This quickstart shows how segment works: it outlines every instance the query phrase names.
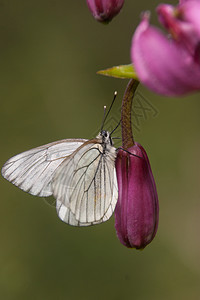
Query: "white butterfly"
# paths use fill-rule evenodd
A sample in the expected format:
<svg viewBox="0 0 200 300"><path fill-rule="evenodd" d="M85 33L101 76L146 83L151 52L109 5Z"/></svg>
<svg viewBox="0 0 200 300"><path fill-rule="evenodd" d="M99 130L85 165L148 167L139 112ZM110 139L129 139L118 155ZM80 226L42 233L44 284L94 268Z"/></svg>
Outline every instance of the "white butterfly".
<svg viewBox="0 0 200 300"><path fill-rule="evenodd" d="M2 169L2 173L3 177L21 189L33 195L43 197L54 196L56 200L56 207L59 218L63 221L71 225L78 226L87 226L100 223L108 220L111 216L115 208L118 196L118 192L115 165L116 150L113 145L111 137L108 131L101 130L95 139L90 140L80 139L66 139L44 145L27 151L10 158L4 165Z"/></svg>

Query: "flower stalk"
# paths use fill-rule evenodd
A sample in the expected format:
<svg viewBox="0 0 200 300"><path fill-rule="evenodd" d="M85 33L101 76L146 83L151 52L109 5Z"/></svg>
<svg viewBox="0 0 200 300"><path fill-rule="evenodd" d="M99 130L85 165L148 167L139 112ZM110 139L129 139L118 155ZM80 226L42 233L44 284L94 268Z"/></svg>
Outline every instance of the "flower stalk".
<svg viewBox="0 0 200 300"><path fill-rule="evenodd" d="M137 80L131 79L129 82L125 91L122 103L121 116L122 139L122 145L123 149L127 150L130 147L134 146L134 142L132 130L131 116L132 104L134 95L139 84L139 83Z"/></svg>

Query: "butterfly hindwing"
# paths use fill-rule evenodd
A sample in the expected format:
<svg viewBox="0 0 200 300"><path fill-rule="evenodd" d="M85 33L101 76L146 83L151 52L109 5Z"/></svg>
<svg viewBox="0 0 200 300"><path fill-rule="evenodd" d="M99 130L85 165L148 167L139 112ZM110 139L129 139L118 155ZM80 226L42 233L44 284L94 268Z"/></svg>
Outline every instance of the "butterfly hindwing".
<svg viewBox="0 0 200 300"><path fill-rule="evenodd" d="M100 143L96 143L91 141L91 142L86 143L68 159L65 160L56 172L53 181L53 194L57 201L57 211L60 218L66 223L77 226L86 226L103 222L109 219L113 212L116 204L118 194L117 187L117 183L115 167L115 151L108 152L108 151L103 152L103 147Z"/></svg>

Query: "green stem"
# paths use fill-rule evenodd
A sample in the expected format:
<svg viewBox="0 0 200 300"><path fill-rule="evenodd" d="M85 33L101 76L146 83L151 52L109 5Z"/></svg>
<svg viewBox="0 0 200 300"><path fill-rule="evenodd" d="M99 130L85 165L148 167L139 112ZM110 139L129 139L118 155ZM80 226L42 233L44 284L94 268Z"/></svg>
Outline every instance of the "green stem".
<svg viewBox="0 0 200 300"><path fill-rule="evenodd" d="M137 88L139 83L137 80L133 79L132 78L129 82L125 91L122 103L121 116L122 139L122 147L125 149L127 149L133 146L134 146L134 142L132 130L131 121L131 113L133 97Z"/></svg>

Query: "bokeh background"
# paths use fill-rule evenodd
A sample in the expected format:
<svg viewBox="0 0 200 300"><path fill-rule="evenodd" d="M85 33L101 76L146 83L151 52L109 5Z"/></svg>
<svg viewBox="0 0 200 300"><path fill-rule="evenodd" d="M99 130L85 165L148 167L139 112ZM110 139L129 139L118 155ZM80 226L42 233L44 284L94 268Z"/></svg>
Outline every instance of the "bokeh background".
<svg viewBox="0 0 200 300"><path fill-rule="evenodd" d="M200 125L200 93L181 98L166 98L154 94L141 85L138 91L156 111L156 116L149 111L147 117L139 118L139 129L134 129L135 139L143 145L149 156L157 185L160 203L160 221L157 235L153 242L142 251L128 249L121 245L116 236L113 217L106 223L88 228L73 228L60 221L54 208L46 204L44 200L30 195L18 189L2 178L0 180L1 191L0 228L0 299L10 300L21 299L60 299L81 300L99 299L176 300L199 299L200 289L200 163L199 159L200 145L199 131ZM90 14L85 1L48 0L0 0L0 132L1 136L0 165L13 155L43 144L65 138L92 138L99 128L103 114L103 106L111 103L114 91L118 90L118 97L110 117L110 123L118 121L121 102L127 81L96 75L96 71L110 66L129 63L131 37L139 21L140 12L147 9L152 11L152 23L158 24L154 10L159 1L134 1L126 0L123 10L108 26L97 23Z"/></svg>

